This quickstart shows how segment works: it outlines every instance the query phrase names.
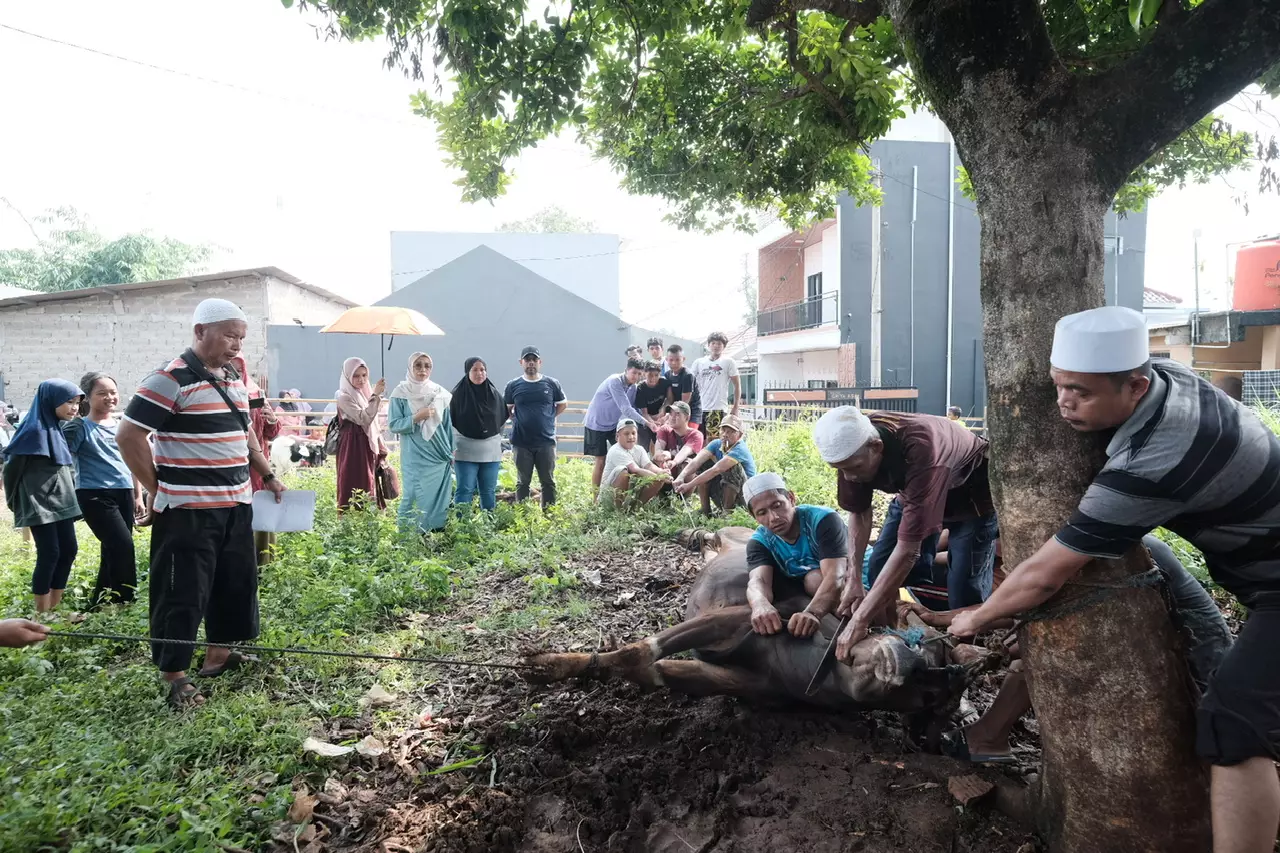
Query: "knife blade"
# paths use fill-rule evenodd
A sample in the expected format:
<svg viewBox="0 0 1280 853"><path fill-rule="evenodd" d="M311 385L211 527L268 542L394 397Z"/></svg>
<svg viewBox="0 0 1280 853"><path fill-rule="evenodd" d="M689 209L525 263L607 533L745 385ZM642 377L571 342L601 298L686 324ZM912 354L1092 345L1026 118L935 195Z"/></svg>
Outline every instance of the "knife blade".
<svg viewBox="0 0 1280 853"><path fill-rule="evenodd" d="M836 630L833 634L827 646L823 656L806 690L805 696L813 695L817 687L830 671L835 662L834 651L838 638L847 626L852 614L842 618Z"/></svg>

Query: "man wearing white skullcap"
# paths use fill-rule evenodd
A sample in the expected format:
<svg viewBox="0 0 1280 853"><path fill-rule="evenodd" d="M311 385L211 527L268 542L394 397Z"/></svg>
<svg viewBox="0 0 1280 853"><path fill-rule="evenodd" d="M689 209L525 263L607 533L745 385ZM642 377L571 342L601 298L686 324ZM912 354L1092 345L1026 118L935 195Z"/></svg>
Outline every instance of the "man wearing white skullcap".
<svg viewBox="0 0 1280 853"><path fill-rule="evenodd" d="M759 634L776 634L783 628L781 618L775 606L775 584L788 585L797 593L801 588L812 600L805 609L792 615L787 624L787 631L795 637L808 637L815 633L822 617L835 607L838 580L846 571L847 543L844 525L836 512L824 507L797 505L796 498L779 474L767 472L750 477L743 486L743 499L759 526L747 544L747 560L751 570L747 592L753 628Z"/></svg>
<svg viewBox="0 0 1280 853"><path fill-rule="evenodd" d="M1157 526L1182 535L1202 551L1211 577L1250 610L1250 618L1214 674L1197 714L1197 752L1211 764L1214 851L1271 851L1280 819L1280 786L1273 764L1280 757L1280 523L1280 440L1249 410L1179 363L1148 359L1146 328L1140 313L1110 306L1063 317L1055 331L1050 371L1061 416L1078 432L1110 432L1106 462L1067 523L1031 557L1018 566L992 597L976 610L958 615L949 630L957 636L970 636L994 622L1031 610L1046 601L1092 559L1119 559Z"/></svg>
<svg viewBox="0 0 1280 853"><path fill-rule="evenodd" d="M247 323L247 316L236 304L227 300L216 298L209 298L199 303L193 315L192 326L205 326L228 321L238 321Z"/></svg>
<svg viewBox="0 0 1280 853"><path fill-rule="evenodd" d="M899 587L906 585L934 585L934 558L940 533L945 526L949 534L947 577L948 604L953 610L978 603L991 594L998 529L987 477L987 441L972 432L958 429L944 417L916 413L874 412L869 417L854 407L842 406L825 413L814 426L813 437L822 458L839 473L838 503L849 514L850 565L860 566L871 534L873 492L877 491L895 495L871 555L869 569L870 590L865 590L857 572L848 574L836 613L852 617L837 642L837 659L850 661L853 647L873 625L895 622Z"/></svg>
<svg viewBox="0 0 1280 853"><path fill-rule="evenodd" d="M256 553L252 523L250 469L260 474L264 488L279 499L285 487L276 479L250 425L249 390L232 362L239 357L248 330L247 317L238 306L224 299L205 299L192 315L193 346L145 379L130 402L117 431L117 441L126 464L147 493L147 517L139 524L151 526L151 637L194 642L203 620L209 646L199 676L213 678L252 659L228 647L259 636ZM193 646L180 643L153 644L153 659L168 684L168 701L175 709L200 704L204 699L186 673L192 661Z"/></svg>

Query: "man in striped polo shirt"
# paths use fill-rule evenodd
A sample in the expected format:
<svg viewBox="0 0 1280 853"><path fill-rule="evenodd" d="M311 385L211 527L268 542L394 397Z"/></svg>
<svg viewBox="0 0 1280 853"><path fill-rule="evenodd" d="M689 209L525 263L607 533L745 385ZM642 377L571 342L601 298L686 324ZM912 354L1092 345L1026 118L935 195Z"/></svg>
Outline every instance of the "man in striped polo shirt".
<svg viewBox="0 0 1280 853"><path fill-rule="evenodd" d="M220 644L249 641L258 635L257 567L252 527L250 465L262 476L264 486L279 498L285 487L274 477L249 425L248 391L243 379L229 363L240 353L248 319L235 304L218 298L201 301L193 317L193 347L144 379L127 409L116 436L125 462L148 493L148 517L141 523L152 524L150 590L150 635L156 639L195 640L203 618L208 642ZM193 645L152 643L153 659L170 686L169 703L178 709L204 700L186 674L193 655ZM247 659L223 644L209 647L200 676L215 677ZM154 432L154 452L149 436Z"/></svg>
<svg viewBox="0 0 1280 853"><path fill-rule="evenodd" d="M1260 853L1272 851L1280 818L1280 784L1272 761L1280 760L1280 442L1254 414L1184 366L1167 360L1149 361L1147 328L1141 315L1127 308L1105 307L1064 317L1056 327L1051 362L1061 416L1078 432L1114 431L1107 448L1108 460L1083 497L1076 512L1058 534L1012 572L996 593L976 610L956 616L950 632L968 638L997 620L1013 617L1044 603L1092 559L1117 559L1160 525L1186 538L1202 551L1211 577L1251 611L1246 624L1211 679L1197 715L1197 752L1212 765L1211 800L1215 853Z"/></svg>

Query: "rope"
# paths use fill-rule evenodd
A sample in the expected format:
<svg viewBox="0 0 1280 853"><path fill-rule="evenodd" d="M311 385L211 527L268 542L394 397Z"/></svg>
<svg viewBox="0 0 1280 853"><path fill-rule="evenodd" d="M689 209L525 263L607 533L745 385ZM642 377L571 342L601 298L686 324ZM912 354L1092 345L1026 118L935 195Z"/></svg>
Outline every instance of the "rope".
<svg viewBox="0 0 1280 853"><path fill-rule="evenodd" d="M159 638L101 633L54 631L47 631L48 636L85 640L107 640L182 645L197 647L230 647L248 652L305 655L374 660L403 663L433 664L460 667L479 667L521 670L538 668L530 664L520 664L466 661L432 657L415 657L309 649L296 647L272 647L240 644L212 643L205 641Z"/></svg>
<svg viewBox="0 0 1280 853"><path fill-rule="evenodd" d="M1108 583L1068 582L1067 586L1082 587L1090 591L1055 604L1046 604L1019 615L1018 622L1014 630L1032 622L1051 620L1080 612L1106 600L1116 594L1127 590L1163 586L1163 576L1158 569L1153 568L1147 571L1126 577L1117 583Z"/></svg>

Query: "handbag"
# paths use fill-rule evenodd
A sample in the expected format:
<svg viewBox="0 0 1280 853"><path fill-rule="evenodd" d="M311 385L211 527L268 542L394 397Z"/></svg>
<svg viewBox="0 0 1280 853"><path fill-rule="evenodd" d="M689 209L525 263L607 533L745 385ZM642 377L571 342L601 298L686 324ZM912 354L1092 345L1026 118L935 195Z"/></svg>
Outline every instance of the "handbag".
<svg viewBox="0 0 1280 853"><path fill-rule="evenodd" d="M327 426L326 431L323 448L326 456L336 457L339 446L340 428L341 430L340 422L341 418L340 414L335 412L334 416L330 420Z"/></svg>
<svg viewBox="0 0 1280 853"><path fill-rule="evenodd" d="M378 463L375 475L377 479L379 490L384 501L388 501L399 497L401 493L399 475L393 467L384 461Z"/></svg>

